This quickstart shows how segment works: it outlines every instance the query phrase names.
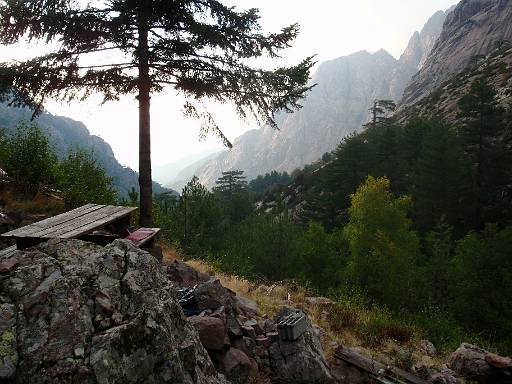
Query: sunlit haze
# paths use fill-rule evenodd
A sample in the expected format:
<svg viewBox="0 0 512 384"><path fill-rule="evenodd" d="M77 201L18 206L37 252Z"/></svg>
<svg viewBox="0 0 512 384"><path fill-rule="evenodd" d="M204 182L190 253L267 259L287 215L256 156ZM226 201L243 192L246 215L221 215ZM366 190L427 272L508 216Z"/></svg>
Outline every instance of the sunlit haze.
<svg viewBox="0 0 512 384"><path fill-rule="evenodd" d="M293 64L310 55L316 55L317 63L362 50L373 52L383 48L398 58L415 30L420 30L429 17L438 10L447 10L456 0L360 0L356 1L334 0L301 1L291 0L231 0L226 2L240 9L260 8L262 30L270 32L296 22L301 25L301 33L291 48L284 52L281 64ZM47 110L54 114L66 116L84 122L92 134L100 136L111 145L120 163L138 169L138 111L136 102L132 97L100 106L100 97L94 97L84 102L75 102L69 105L51 101L46 104ZM199 121L183 118L181 111L183 101L170 89L153 97L151 109L152 127L152 157L154 166L172 162L191 154L222 146L219 138L209 137L204 141L199 141ZM220 126L229 139L233 140L248 129L258 128L251 122L245 122L238 119L229 105L211 107ZM19 46L15 47L0 47L0 53L4 61L30 57L38 47ZM260 65L267 67L273 61L263 60Z"/></svg>

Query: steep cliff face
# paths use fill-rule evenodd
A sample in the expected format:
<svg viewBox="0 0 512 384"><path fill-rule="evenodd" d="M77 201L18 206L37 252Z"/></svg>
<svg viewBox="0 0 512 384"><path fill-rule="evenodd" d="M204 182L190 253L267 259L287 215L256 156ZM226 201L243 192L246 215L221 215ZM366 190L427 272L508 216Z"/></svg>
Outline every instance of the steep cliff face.
<svg viewBox="0 0 512 384"><path fill-rule="evenodd" d="M484 58L478 63L456 75L437 88L431 93L406 108L401 107L396 116L399 121L403 122L415 116L442 116L444 120L448 122L457 123L457 116L460 111L458 105L460 100L469 90L473 82L479 78L484 78L497 92L497 100L504 107L509 109L512 104L512 44L507 44L502 47L492 52Z"/></svg>
<svg viewBox="0 0 512 384"><path fill-rule="evenodd" d="M401 56L399 60L401 64L416 68L418 70L422 67L436 42L442 30L446 15L454 9L450 8L446 13L442 11L438 11L429 19L420 32L415 32L411 38L406 49Z"/></svg>
<svg viewBox="0 0 512 384"><path fill-rule="evenodd" d="M387 99L400 100L407 84L425 60L441 31L446 14L442 10L431 17L420 32L416 32L411 39L406 50L398 61L383 49L372 54L364 51L322 63L311 80L318 84L304 102L304 107L293 114L280 116L280 132L267 127L248 132L236 139L232 150L223 153L195 171L203 184L212 187L223 170L242 169L249 179L273 170L290 172L316 160L326 152L330 151L346 136L359 129L368 119L368 110L375 99Z"/></svg>
<svg viewBox="0 0 512 384"><path fill-rule="evenodd" d="M323 63L318 69L312 80L318 84L305 101L302 109L292 114L281 116L280 132L268 127L250 131L235 140L233 148L207 164L200 174L200 181L211 187L222 171L233 169L243 169L249 178L271 170L289 171L315 160L324 153L331 150L345 136L358 129L366 121L368 108L375 98L392 98L390 91L397 62L389 53L382 50L372 54L364 51Z"/></svg>
<svg viewBox="0 0 512 384"><path fill-rule="evenodd" d="M463 0L457 6L447 17L441 34L421 69L414 77L410 85L406 88L402 102L402 108L406 108L416 103L420 100L428 96L447 81L468 67L477 63L504 42L512 40L512 2L508 0Z"/></svg>

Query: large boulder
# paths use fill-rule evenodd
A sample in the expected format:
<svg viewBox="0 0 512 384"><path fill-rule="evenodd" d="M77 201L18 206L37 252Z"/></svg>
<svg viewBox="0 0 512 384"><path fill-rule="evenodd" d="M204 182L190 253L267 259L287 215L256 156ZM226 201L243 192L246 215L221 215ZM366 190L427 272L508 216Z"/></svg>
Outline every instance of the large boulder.
<svg viewBox="0 0 512 384"><path fill-rule="evenodd" d="M202 344L207 350L220 350L224 347L225 335L225 329L224 324L222 320L214 317L206 316L193 316L188 319L194 326L197 330Z"/></svg>
<svg viewBox="0 0 512 384"><path fill-rule="evenodd" d="M197 303L197 308L199 312L206 310L210 310L214 311L223 306L225 308L225 312L230 312L236 308L235 293L227 288L223 287L219 279L213 277L207 281L197 286L194 292L194 296Z"/></svg>
<svg viewBox="0 0 512 384"><path fill-rule="evenodd" d="M209 276L196 270L185 263L178 260L174 260L174 261L166 265L166 272L170 280L176 283L177 286L185 288L191 288L198 284L204 283L209 280Z"/></svg>
<svg viewBox="0 0 512 384"><path fill-rule="evenodd" d="M17 258L16 266L0 275L0 382L29 383L203 383L207 384L226 383L225 379L217 373L194 328L185 318L176 298L176 293L159 262L148 253L134 247L126 241L118 240L105 247L76 240L53 240L34 248L17 252L10 256Z"/></svg>
<svg viewBox="0 0 512 384"><path fill-rule="evenodd" d="M495 384L512 382L512 360L509 358L502 357L489 352L477 346L466 343L462 343L460 347L450 356L449 363L449 367L459 375L469 380L473 380L479 383L490 383Z"/></svg>
<svg viewBox="0 0 512 384"><path fill-rule="evenodd" d="M325 359L323 351L318 335L314 330L308 318L306 331L296 340L292 341L279 340L272 343L268 349L268 363L274 381L278 382L302 384L315 383L319 384L332 383L333 379L328 365ZM296 310L287 307L283 307L276 316L276 323L282 318Z"/></svg>
<svg viewBox="0 0 512 384"><path fill-rule="evenodd" d="M252 364L250 360L246 354L240 350L235 348L230 348L218 358L218 364L220 371L224 373L226 376L232 383L239 384L247 383L251 373L253 369Z"/></svg>

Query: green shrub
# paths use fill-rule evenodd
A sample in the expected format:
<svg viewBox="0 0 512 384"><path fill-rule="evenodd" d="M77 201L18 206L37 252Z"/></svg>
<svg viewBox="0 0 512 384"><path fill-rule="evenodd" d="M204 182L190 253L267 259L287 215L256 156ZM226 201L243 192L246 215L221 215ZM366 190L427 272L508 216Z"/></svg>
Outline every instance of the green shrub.
<svg viewBox="0 0 512 384"><path fill-rule="evenodd" d="M93 153L78 149L80 150L70 151L67 156L60 165L61 180L59 186L63 194L66 208L74 208L88 203L105 204L114 204L117 200L117 194L112 184L112 179L107 176L104 169L99 165L94 157Z"/></svg>
<svg viewBox="0 0 512 384"><path fill-rule="evenodd" d="M367 295L378 303L387 305L394 309L409 308L416 306L416 294L418 290L418 286L414 272L414 260L419 254L419 241L415 233L410 229L411 223L407 216L407 211L410 205L410 199L406 197L395 198L390 191L390 183L388 178L374 178L370 176L351 198L352 204L349 210L349 221L343 230L343 234L350 247L351 255L350 261L346 270L346 277L352 283L361 287Z"/></svg>
<svg viewBox="0 0 512 384"><path fill-rule="evenodd" d="M399 316L393 316L388 310L375 307L367 313L367 318L358 326L358 332L364 344L371 346L381 345L388 340L393 340L399 343L407 343L413 339L417 332L416 328L410 322Z"/></svg>
<svg viewBox="0 0 512 384"><path fill-rule="evenodd" d="M262 278L274 281L295 277L300 268L299 243L302 231L290 218L285 215L277 217L265 214L252 216L237 226L231 229L225 239L223 251L217 254L218 262L222 270L233 271L238 268L237 265L243 266L244 273L251 275L246 277Z"/></svg>
<svg viewBox="0 0 512 384"><path fill-rule="evenodd" d="M433 343L438 350L449 352L455 350L464 341L469 341L467 333L463 329L456 321L451 314L434 306L427 306L420 311L413 314L411 320L424 332L423 336Z"/></svg>
<svg viewBox="0 0 512 384"><path fill-rule="evenodd" d="M4 169L13 180L16 187L23 196L29 198L34 197L44 186L51 186L57 182L58 178L58 164L57 157L50 146L47 138L42 132L37 125L24 123L22 122L17 127L13 135L7 136L1 141L0 160L0 167Z"/></svg>
<svg viewBox="0 0 512 384"><path fill-rule="evenodd" d="M299 243L300 260L299 269L302 280L308 282L311 287L323 294L340 286L342 270L346 261L346 246L342 239L341 233L337 232L331 234L327 233L321 224L315 223L311 223L306 231L301 237Z"/></svg>

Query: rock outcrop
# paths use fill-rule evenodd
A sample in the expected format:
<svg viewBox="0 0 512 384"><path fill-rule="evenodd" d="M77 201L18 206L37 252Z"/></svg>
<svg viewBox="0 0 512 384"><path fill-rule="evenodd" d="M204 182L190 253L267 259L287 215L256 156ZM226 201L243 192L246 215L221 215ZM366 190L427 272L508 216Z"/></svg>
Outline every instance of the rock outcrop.
<svg viewBox="0 0 512 384"><path fill-rule="evenodd" d="M412 82L406 89L401 103L403 108L407 108L429 95L455 75L460 73L469 66L473 65L497 48L501 44L505 42L512 42L512 3L508 0L462 0L447 17L440 36L421 69L413 78Z"/></svg>
<svg viewBox="0 0 512 384"><path fill-rule="evenodd" d="M470 344L464 343L450 356L449 363L450 368L459 375L469 380L475 381L482 384L504 384L512 382L512 358L499 356L489 352L480 347Z"/></svg>
<svg viewBox="0 0 512 384"><path fill-rule="evenodd" d="M216 368L234 383L246 383L250 377L262 374L271 378L272 382L281 383L314 383L321 384L333 382L329 367L325 359L318 335L308 319L306 330L297 340L291 341L281 340L277 328L277 322L293 309L284 307L274 319L258 315L258 305L249 299L240 297L230 290L222 286L219 280L213 277L205 281L205 275L199 274L192 268L181 262L177 261L167 266L167 273L170 279L174 279L177 285L184 289L192 287L195 314L189 317L189 321L197 328L202 343L209 353Z"/></svg>
<svg viewBox="0 0 512 384"><path fill-rule="evenodd" d="M218 384L227 382L218 374L191 323L185 318L176 298L176 292L158 261L146 252L140 250L120 239L105 247L76 240L63 241L50 241L35 248L17 252L0 262L9 266L0 276L0 381L7 383L191 383Z"/></svg>

